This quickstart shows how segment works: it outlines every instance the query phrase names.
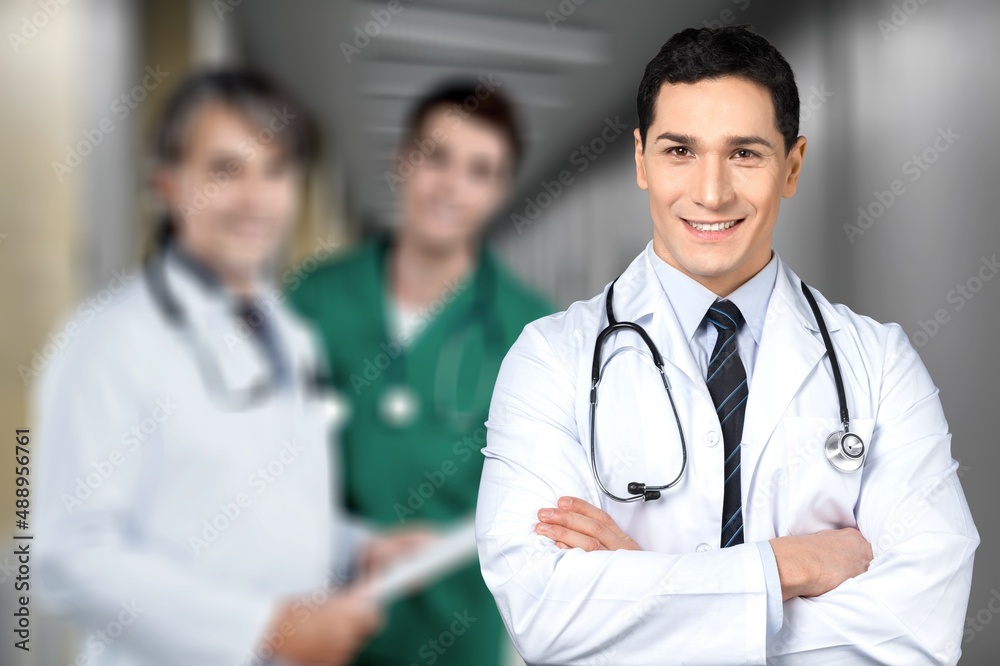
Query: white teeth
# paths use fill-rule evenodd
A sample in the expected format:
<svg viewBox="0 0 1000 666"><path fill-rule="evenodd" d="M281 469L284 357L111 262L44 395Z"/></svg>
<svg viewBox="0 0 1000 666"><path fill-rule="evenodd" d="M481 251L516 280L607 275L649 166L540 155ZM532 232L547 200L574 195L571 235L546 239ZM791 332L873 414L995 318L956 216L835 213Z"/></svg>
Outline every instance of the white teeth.
<svg viewBox="0 0 1000 666"><path fill-rule="evenodd" d="M687 221L688 224L697 230L702 231L719 231L729 229L737 223L737 220L731 220L731 221L706 224L689 221Z"/></svg>

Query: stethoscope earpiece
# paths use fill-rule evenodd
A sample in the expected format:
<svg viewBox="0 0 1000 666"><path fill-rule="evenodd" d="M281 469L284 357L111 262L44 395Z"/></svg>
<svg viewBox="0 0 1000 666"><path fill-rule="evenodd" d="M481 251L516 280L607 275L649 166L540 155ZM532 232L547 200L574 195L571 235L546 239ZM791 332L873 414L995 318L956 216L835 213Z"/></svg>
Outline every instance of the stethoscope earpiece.
<svg viewBox="0 0 1000 666"><path fill-rule="evenodd" d="M861 437L854 433L842 430L838 430L830 434L825 445L825 452L828 459L835 468L843 472L855 472L863 465L866 453L866 447Z"/></svg>

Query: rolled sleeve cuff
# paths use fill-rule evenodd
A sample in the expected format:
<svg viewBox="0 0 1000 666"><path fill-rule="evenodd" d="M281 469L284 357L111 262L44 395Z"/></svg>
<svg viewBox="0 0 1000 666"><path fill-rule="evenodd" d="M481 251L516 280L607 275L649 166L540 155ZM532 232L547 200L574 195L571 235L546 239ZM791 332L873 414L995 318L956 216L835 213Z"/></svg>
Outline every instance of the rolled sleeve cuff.
<svg viewBox="0 0 1000 666"><path fill-rule="evenodd" d="M761 541L757 544L764 570L767 600L767 637L771 639L780 629L783 622L783 615L782 594L779 574L776 559L769 541Z"/></svg>

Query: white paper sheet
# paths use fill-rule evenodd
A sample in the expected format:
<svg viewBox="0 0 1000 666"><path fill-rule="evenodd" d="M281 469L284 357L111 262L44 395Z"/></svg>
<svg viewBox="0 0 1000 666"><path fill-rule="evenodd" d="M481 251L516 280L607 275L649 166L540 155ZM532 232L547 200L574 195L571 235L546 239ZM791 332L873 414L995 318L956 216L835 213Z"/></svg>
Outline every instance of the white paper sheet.
<svg viewBox="0 0 1000 666"><path fill-rule="evenodd" d="M475 519L468 519L444 534L440 540L409 556L386 571L372 582L373 594L380 603L386 604L407 593L423 587L462 566L466 565L476 557Z"/></svg>

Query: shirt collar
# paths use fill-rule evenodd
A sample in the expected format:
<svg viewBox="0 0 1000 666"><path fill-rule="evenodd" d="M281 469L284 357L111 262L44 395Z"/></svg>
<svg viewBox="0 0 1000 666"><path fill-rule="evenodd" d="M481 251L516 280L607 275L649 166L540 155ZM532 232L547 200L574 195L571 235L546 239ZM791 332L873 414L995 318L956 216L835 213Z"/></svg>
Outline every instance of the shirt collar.
<svg viewBox="0 0 1000 666"><path fill-rule="evenodd" d="M213 291L224 289L223 284L216 274L178 242L174 240L169 243L168 250L181 268L207 290Z"/></svg>
<svg viewBox="0 0 1000 666"><path fill-rule="evenodd" d="M175 240L171 240L166 247L167 264L172 268L171 273L179 284L182 300L186 301L185 307L193 307L197 309L202 306L216 305L237 314L243 308L257 305L268 284L262 279L254 279L251 296L236 296L208 266ZM196 302L190 302L193 297Z"/></svg>
<svg viewBox="0 0 1000 666"><path fill-rule="evenodd" d="M718 298L715 293L661 259L655 252L651 241L647 247L647 255L661 286L676 315L684 335L690 343L704 320L705 313ZM760 344L765 317L771 294L776 282L778 263L777 254L772 251L770 261L756 274L730 294L727 299L737 306L743 315L756 343Z"/></svg>

